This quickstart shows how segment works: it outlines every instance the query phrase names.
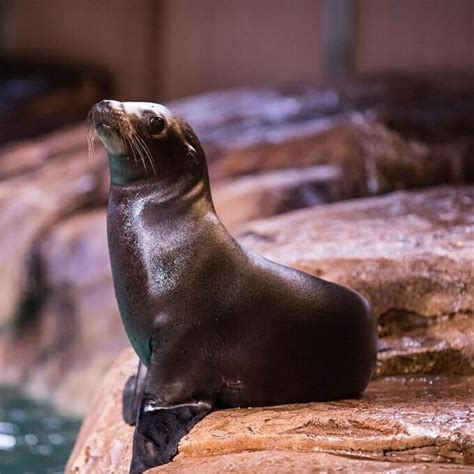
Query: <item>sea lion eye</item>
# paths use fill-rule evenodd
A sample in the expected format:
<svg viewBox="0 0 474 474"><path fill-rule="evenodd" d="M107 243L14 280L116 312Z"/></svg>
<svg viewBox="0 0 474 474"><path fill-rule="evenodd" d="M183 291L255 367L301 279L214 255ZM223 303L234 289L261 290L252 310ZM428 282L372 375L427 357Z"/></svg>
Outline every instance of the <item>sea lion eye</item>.
<svg viewBox="0 0 474 474"><path fill-rule="evenodd" d="M165 126L165 120L158 116L154 116L149 119L149 125L151 133L155 135L160 133L164 130Z"/></svg>

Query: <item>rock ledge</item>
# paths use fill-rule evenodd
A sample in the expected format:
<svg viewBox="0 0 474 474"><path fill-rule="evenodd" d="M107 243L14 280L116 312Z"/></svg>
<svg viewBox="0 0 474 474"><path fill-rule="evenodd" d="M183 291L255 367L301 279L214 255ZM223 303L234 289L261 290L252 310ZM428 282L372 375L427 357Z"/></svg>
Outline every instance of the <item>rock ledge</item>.
<svg viewBox="0 0 474 474"><path fill-rule="evenodd" d="M345 469L355 471L377 471L391 469L443 469L472 471L474 460L474 427L472 423L473 377L455 377L397 376L373 381L362 399L322 403L300 404L263 408L222 410L213 413L196 425L180 444L179 453L173 462L149 472L204 472L208 473L229 472L312 472L322 469ZM137 359L130 349L122 354L107 376L94 399L65 472L77 474L111 472L118 473L127 472L130 460L133 429L122 422L120 415L120 400L121 390L128 376L134 373Z"/></svg>

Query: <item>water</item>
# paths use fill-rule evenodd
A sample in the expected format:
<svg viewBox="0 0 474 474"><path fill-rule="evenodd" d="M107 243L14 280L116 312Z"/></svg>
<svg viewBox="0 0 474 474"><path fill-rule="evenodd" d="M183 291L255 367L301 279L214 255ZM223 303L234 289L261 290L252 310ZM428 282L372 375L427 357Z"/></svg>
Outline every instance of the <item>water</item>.
<svg viewBox="0 0 474 474"><path fill-rule="evenodd" d="M76 418L60 416L50 404L36 401L26 397L20 391L10 388L0 387L0 474L56 474L63 473L66 462L71 451L80 426L80 420Z"/></svg>

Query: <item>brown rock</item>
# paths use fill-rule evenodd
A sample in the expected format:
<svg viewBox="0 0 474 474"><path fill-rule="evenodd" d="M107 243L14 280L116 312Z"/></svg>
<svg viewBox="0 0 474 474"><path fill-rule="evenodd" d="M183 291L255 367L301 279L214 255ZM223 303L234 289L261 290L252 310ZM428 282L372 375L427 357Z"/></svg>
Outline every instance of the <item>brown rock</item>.
<svg viewBox="0 0 474 474"><path fill-rule="evenodd" d="M28 270L34 245L39 236L59 220L87 206L95 204L99 199L102 180L102 170L99 162L90 162L86 153L78 153L64 161L53 160L33 173L0 182L0 218L2 222L2 245L0 249L0 261L3 269L0 275L0 325L6 330L19 310L20 297L28 290Z"/></svg>
<svg viewBox="0 0 474 474"><path fill-rule="evenodd" d="M340 168L328 165L285 169L263 172L236 178L219 181L211 188L217 214L227 228L232 229L237 225L253 219L273 216L290 210L317 205L343 198L342 172Z"/></svg>
<svg viewBox="0 0 474 474"><path fill-rule="evenodd" d="M338 87L319 88L309 85L294 85L289 87L246 89L206 94L176 102L169 105L185 117L197 130L211 163L210 172L213 178L227 177L268 169L326 163L336 164L343 162L347 167L347 177L355 169L358 174L367 175L365 179L355 179L352 183L362 189L369 182L368 194L377 192L374 177L378 178L379 192L408 187L441 183L451 182L474 177L472 154L474 143L474 129L471 119L474 113L473 75L438 75L421 77L396 75L358 80ZM398 168L392 162L400 156L403 164Z"/></svg>
<svg viewBox="0 0 474 474"><path fill-rule="evenodd" d="M0 180L9 178L34 171L52 160L61 158L67 159L72 155L79 153L84 152L86 147L86 128L82 125L74 126L63 128L40 137L13 143L2 147L0 160L1 164L0 175Z"/></svg>
<svg viewBox="0 0 474 474"><path fill-rule="evenodd" d="M427 143L446 143L465 137L474 135L474 126L471 120L474 108L473 74L437 74L428 75L393 74L375 77L360 78L336 87L318 87L308 84L296 84L280 87L265 87L208 93L173 102L170 106L184 116L194 126L205 145L213 145L209 152L211 159L220 155L226 148L234 148L236 142L247 143L268 142L271 137L281 135L281 131L288 130L288 125L294 125L293 130L314 119L329 118L341 114L355 112L368 112L378 120L406 136Z"/></svg>
<svg viewBox="0 0 474 474"><path fill-rule="evenodd" d="M343 456L330 454L322 452L311 452L277 451L268 450L264 451L251 451L205 457L193 458L179 457L168 466L149 470L148 473L189 473L212 474L229 473L249 474L262 473L266 474L281 473L300 474L328 472L374 472L378 473L385 472L459 472L457 471L468 472L472 469L466 466L443 463L432 464L424 462L406 462L376 461L348 455Z"/></svg>
<svg viewBox="0 0 474 474"><path fill-rule="evenodd" d="M414 461L474 463L474 435L470 421L470 405L473 400L473 378L417 378L393 377L372 382L362 399L254 409L229 410L225 412L216 412L209 417L206 424L198 424L190 436L185 437L180 445L183 456L196 457L203 455L271 449L306 451L316 450L375 459L390 459L394 461Z"/></svg>
<svg viewBox="0 0 474 474"><path fill-rule="evenodd" d="M474 203L474 187L450 188L446 187L420 192L401 192L378 198L365 199L299 211L270 219L250 223L241 227L238 233L242 242L268 258L348 286L357 290L369 299L379 320L382 336L378 371L380 375L398 373L473 373L474 294L471 290L474 286L474 224L472 211Z"/></svg>
<svg viewBox="0 0 474 474"><path fill-rule="evenodd" d="M4 344L3 355L0 359L0 368L3 382L19 384L36 397L47 398L65 411L83 414L97 386L114 359L126 345L127 341L114 296L106 239L105 210L98 210L84 214L79 214L54 226L37 248L37 261L42 273L36 295L30 295L30 301L38 301L37 314L31 309L28 320L22 324L27 327L18 328Z"/></svg>
<svg viewBox="0 0 474 474"><path fill-rule="evenodd" d="M124 351L117 359L102 381L92 400L78 436L73 452L65 471L73 473L88 472L92 473L107 472L119 473L128 471L127 460L131 459L131 444L134 428L123 422L121 415L121 403L123 386L127 379L136 372L138 365L138 358L130 347ZM83 470L87 465L87 471Z"/></svg>
<svg viewBox="0 0 474 474"><path fill-rule="evenodd" d="M415 141L433 148L433 154L446 155L449 151L435 145L452 143L451 160L461 158L461 168L466 164L463 157L473 145L474 127L471 119L474 112L473 75L457 73L419 76L407 75L394 75L359 79L340 86L323 88L305 84L282 87L266 87L234 90L205 94L174 102L168 105L185 117L196 129L211 162L225 160L237 153L236 158L242 157L244 162L260 161L262 152L269 157L264 162L270 161L275 148L272 144L279 144L291 151L281 163L283 153L279 152L274 167L294 166L300 161L307 164L321 161L325 150L321 149L313 159L302 152L312 153L312 147L303 143L344 123L374 121L401 135L405 142ZM0 179L32 171L56 158L64 158L85 149L85 127L81 124L50 133L46 135L4 146L0 153L1 168ZM262 169L251 163L230 164L223 167L235 169L240 174L249 168ZM211 174L220 174L217 170Z"/></svg>
<svg viewBox="0 0 474 474"><path fill-rule="evenodd" d="M382 338L379 345L379 361L378 374L390 375L416 373L448 373L455 374L472 373L474 366L474 323L472 314L465 314L449 315L430 321L427 317L423 320L421 315L416 315L419 326L404 333L393 334ZM401 312L399 318L403 319L405 313Z"/></svg>
<svg viewBox="0 0 474 474"><path fill-rule="evenodd" d="M316 119L304 125L281 134L249 145L236 143L218 160L211 164L210 171L212 177L225 177L253 173L262 170L319 164L330 164L342 167L345 186L345 193L348 197L365 196L401 189L462 181L465 171L462 157L452 149L435 148L423 143L406 139L383 125L369 118L365 118L358 113L349 116L326 119Z"/></svg>
<svg viewBox="0 0 474 474"><path fill-rule="evenodd" d="M263 408L222 410L213 413L197 424L181 442L178 455L172 463L149 472L228 472L284 472L311 472L341 468L358 471L377 471L389 468L400 470L433 469L471 470L474 462L474 435L471 414L473 379L466 377L393 377L372 382L362 399ZM121 390L126 380L136 369L136 356L128 349L114 365L94 398L65 471L78 474L110 472L127 472L130 460L133 429L121 421Z"/></svg>

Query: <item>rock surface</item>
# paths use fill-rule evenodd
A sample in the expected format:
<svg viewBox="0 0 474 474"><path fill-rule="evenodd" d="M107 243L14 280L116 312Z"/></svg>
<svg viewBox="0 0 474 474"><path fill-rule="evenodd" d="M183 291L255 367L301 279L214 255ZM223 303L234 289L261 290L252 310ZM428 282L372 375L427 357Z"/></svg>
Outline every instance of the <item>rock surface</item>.
<svg viewBox="0 0 474 474"><path fill-rule="evenodd" d="M40 138L34 138L10 144L2 147L0 160L2 165L0 171L0 180L8 179L14 176L23 175L32 172L47 163L53 160L63 158L85 150L85 128L81 125L76 125L59 130L45 135Z"/></svg>
<svg viewBox="0 0 474 474"><path fill-rule="evenodd" d="M171 103L172 108L185 117L196 129L203 142L211 161L226 155L227 151L257 143L268 143L276 136L292 135L289 131L297 131L315 119L328 118L355 112L366 113L403 135L425 143L447 143L474 135L474 126L471 119L474 109L473 74L438 74L419 76L398 74L363 78L335 87L319 87L308 84L296 84L280 87L265 87L215 92L188 98Z"/></svg>
<svg viewBox="0 0 474 474"><path fill-rule="evenodd" d="M446 148L431 145L406 138L369 117L356 113L341 117L316 119L311 122L252 144L236 146L210 165L211 177L218 178L236 176L254 173L262 170L327 164L339 166L344 170L344 190L347 197L366 196L396 190L437 184L462 182L469 165L456 147Z"/></svg>
<svg viewBox="0 0 474 474"><path fill-rule="evenodd" d="M263 408L223 410L212 413L194 427L192 431L181 441L178 455L172 463L148 472L202 472L206 473L231 472L310 472L341 469L370 472L390 470L394 472L428 469L472 472L474 461L474 428L471 409L473 401L473 377L425 377L391 377L372 382L362 399ZM76 474L118 472L127 472L130 460L133 429L121 421L121 390L127 378L135 372L137 359L129 348L115 363L94 398L65 471Z"/></svg>
<svg viewBox="0 0 474 474"><path fill-rule="evenodd" d="M277 215L293 209L308 207L340 200L344 197L343 184L343 172L340 166L321 165L262 172L251 175L218 181L212 188L212 194L218 216L229 230L249 220Z"/></svg>
<svg viewBox="0 0 474 474"><path fill-rule="evenodd" d="M115 300L107 248L105 217L104 211L100 209L72 217L54 226L37 248L36 258L42 274L36 293L29 296L31 300L40 299L37 312L29 314L32 320L21 323L33 325L34 331L17 330L4 347L3 361L7 361L1 368L3 383L21 384L24 389L42 398L50 399L61 409L70 413L83 414L100 380L114 359L127 344L127 340ZM55 387L53 395L50 387Z"/></svg>
<svg viewBox="0 0 474 474"><path fill-rule="evenodd" d="M0 260L3 270L0 274L0 324L5 331L20 310L20 299L27 292L29 272L34 244L40 236L60 220L82 209L98 202L102 177L100 163L88 161L87 152L80 152L70 156L67 161L53 160L34 172L7 180L0 183L0 218L2 222L2 245L0 249Z"/></svg>
<svg viewBox="0 0 474 474"><path fill-rule="evenodd" d="M474 164L472 160L474 129L472 122L474 111L473 75L438 74L422 77L397 75L377 78L367 78L337 87L318 88L310 85L293 85L289 87L244 89L206 94L169 104L195 127L209 158L211 177L216 178L254 172L258 170L341 161L363 175L367 166L372 174L379 174L385 179L379 181L389 190L405 187L402 180L418 180L417 185L432 185L468 177L474 178ZM403 165L399 168L393 165L393 157L399 155ZM425 169L426 175L417 171L421 165ZM374 173L374 156L378 170ZM359 181L359 186L364 187L366 181Z"/></svg>

